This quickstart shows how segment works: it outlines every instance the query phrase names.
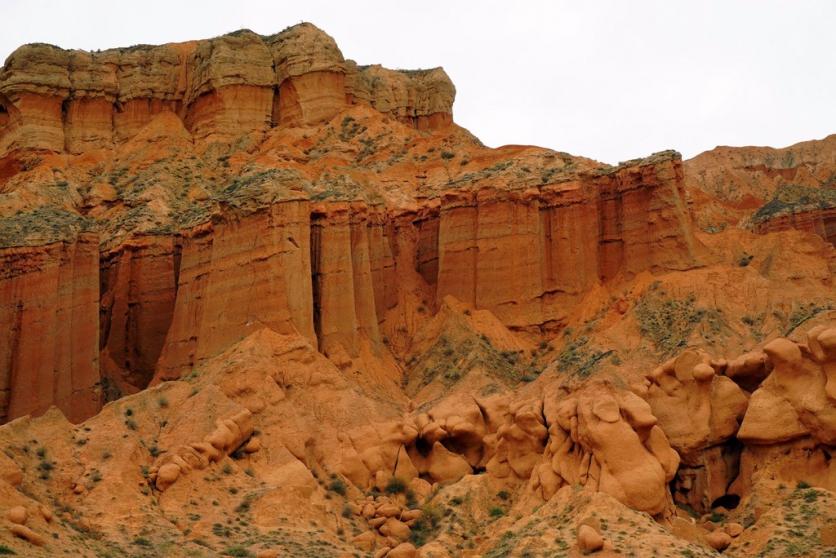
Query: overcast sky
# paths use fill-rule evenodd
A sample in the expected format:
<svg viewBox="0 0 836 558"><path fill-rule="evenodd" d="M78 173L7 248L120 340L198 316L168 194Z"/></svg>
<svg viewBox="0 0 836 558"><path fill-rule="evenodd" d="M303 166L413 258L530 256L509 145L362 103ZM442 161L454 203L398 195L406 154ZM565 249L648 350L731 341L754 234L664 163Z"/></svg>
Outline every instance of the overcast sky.
<svg viewBox="0 0 836 558"><path fill-rule="evenodd" d="M153 44L211 37L244 27L266 35L301 21L311 21L335 38L344 55L362 64L379 63L392 68L444 67L458 88L453 118L489 145L536 144L612 163L673 147L689 157L718 145L786 145L836 132L836 0L748 1L461 1L313 1L180 0L98 1L0 0L0 59L4 60L19 44L44 41L66 48L99 49L143 43Z"/></svg>

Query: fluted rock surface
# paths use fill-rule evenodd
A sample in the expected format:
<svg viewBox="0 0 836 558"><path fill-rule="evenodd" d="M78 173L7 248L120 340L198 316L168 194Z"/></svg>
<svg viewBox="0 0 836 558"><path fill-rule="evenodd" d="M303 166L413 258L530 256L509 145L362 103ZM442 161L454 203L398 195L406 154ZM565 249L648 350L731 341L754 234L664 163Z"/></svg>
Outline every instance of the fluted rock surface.
<svg viewBox="0 0 836 558"><path fill-rule="evenodd" d="M0 417L5 420L30 413L42 413L55 404L72 420L80 420L94 414L100 407L98 337L97 329L99 300L98 267L98 238L94 235L85 235L72 243L57 243L31 248L7 248L0 251L2 270L0 277L0 319L5 329L0 346Z"/></svg>
<svg viewBox="0 0 836 558"><path fill-rule="evenodd" d="M243 221L234 221L195 228L183 240L178 274L177 293L171 322L160 357L158 377L164 379L179 377L180 373L199 364L208 357L216 355L249 332L266 327L283 333L298 332L314 342L312 300L310 279L309 218L306 201L292 201L273 205L266 211Z"/></svg>

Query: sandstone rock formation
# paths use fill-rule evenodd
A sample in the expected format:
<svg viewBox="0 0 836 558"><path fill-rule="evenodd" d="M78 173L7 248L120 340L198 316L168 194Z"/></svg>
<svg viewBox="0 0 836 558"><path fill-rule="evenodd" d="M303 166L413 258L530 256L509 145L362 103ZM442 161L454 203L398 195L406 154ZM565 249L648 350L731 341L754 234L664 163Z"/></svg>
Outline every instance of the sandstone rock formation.
<svg viewBox="0 0 836 558"><path fill-rule="evenodd" d="M0 548L22 555L311 556L429 557L627 555L694 556L827 555L834 547L836 412L836 255L832 235L833 137L784 149L720 148L687 161L671 150L614 166L533 146L486 147L451 119L455 88L443 69L393 70L347 61L331 37L309 23L267 37L243 30L207 40L86 53L40 44L18 48L0 72L0 319L8 333L0 341Z"/></svg>
<svg viewBox="0 0 836 558"><path fill-rule="evenodd" d="M99 286L98 281L98 240L95 235L84 234L71 243L60 242L37 247L8 248L2 251L2 278L3 302L0 308L0 319L7 329L0 344L0 417L5 420L30 413L42 413L52 405L59 406L73 421L85 418L98 411L100 398L95 388L99 380L98 323Z"/></svg>
<svg viewBox="0 0 836 558"><path fill-rule="evenodd" d="M764 347L765 360L771 364L772 371L754 392L737 435L746 445L741 458L741 475L736 482L737 491L743 492L754 476L768 473L792 482L804 482L833 491L836 471L829 457L836 442L836 382L834 372L836 329L818 326L808 330L806 343L802 344L783 339L773 340Z"/></svg>
<svg viewBox="0 0 836 558"><path fill-rule="evenodd" d="M541 491L543 497L549 499L561 486L579 484L611 495L632 508L656 515L672 512L667 483L673 479L679 464L679 456L670 446L667 438L646 402L629 392L620 392L601 386L596 389L591 387L565 398L556 398L543 412L549 422L549 443L532 479L532 487Z"/></svg>
<svg viewBox="0 0 836 558"><path fill-rule="evenodd" d="M836 186L832 169L836 156L836 136L832 135L820 140L803 142L781 149L765 147L748 147L744 148L722 147L703 153L686 163L686 185L701 207L699 224L709 230L718 230L741 221L760 233L790 229L805 230L819 235L833 244L836 239Z"/></svg>
<svg viewBox="0 0 836 558"><path fill-rule="evenodd" d="M0 74L0 104L4 118L4 132L0 137L0 154L27 148L78 153L114 144L134 136L154 115L164 111L175 112L198 139L229 140L243 134L262 133L275 125L288 126L310 125L328 121L351 103L364 102L421 130L449 126L455 89L442 69L415 72L391 71L376 66L360 68L344 58L332 38L311 24L299 24L267 38L244 30L208 40L158 46L142 45L93 53L66 50L47 44L25 45L12 54Z"/></svg>

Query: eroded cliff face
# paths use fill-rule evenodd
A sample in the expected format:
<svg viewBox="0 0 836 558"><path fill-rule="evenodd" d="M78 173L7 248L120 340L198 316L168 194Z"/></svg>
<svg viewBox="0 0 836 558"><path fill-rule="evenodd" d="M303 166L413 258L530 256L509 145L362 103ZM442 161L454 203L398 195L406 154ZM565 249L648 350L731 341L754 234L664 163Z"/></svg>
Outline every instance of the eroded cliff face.
<svg viewBox="0 0 836 558"><path fill-rule="evenodd" d="M99 410L101 398L98 388L99 368L97 317L99 302L98 273L98 236L86 234L71 242L62 242L31 248L5 249L2 254L2 322L6 329L0 349L2 400L0 411L4 420L32 413L41 414L54 404L72 420L83 420Z"/></svg>
<svg viewBox="0 0 836 558"><path fill-rule="evenodd" d="M377 66L359 68L353 62L345 60L332 38L311 24L302 24L265 38L245 30L208 40L158 46L142 45L93 53L66 50L43 44L22 46L9 57L0 75L0 153L29 148L75 153L111 146L132 137L157 114L166 110L176 113L195 138L228 141L243 135L259 135L274 126L314 125L328 120L351 104L361 101L421 130L451 125L454 87L442 69L414 72L387 70Z"/></svg>
<svg viewBox="0 0 836 558"><path fill-rule="evenodd" d="M161 380L179 376L180 372L198 365L208 356L213 356L252 331L266 327L281 332L299 332L315 344L310 274L309 215L306 201L275 204L263 213L244 220L232 220L192 229L182 240L176 298L171 323L160 358L158 375Z"/></svg>
<svg viewBox="0 0 836 558"><path fill-rule="evenodd" d="M440 210L438 266L438 296L451 295L476 307L489 309L507 325L518 328L545 327L560 323L566 311L588 290L619 275L632 276L643 271L686 269L698 265L700 260L699 244L691 232L691 219L683 200L681 164L677 153L668 153L620 167L600 175L590 175L567 183L520 191L487 190L449 192L443 197Z"/></svg>
<svg viewBox="0 0 836 558"><path fill-rule="evenodd" d="M371 552L378 557L524 556L527 552L698 555L768 556L777 547L762 536L802 513L786 545L813 554L832 545L836 384L833 365L836 252L832 245L830 139L781 150L721 149L685 162L672 150L613 166L533 146L488 148L452 121L453 86L443 70L394 71L347 61L331 37L307 23L268 37L244 31L204 41L86 53L30 44L14 53L0 73L0 323L9 332L0 345L0 511L11 521L0 541L28 556L55 554L51 534L83 556L150 548L170 556L254 552L303 555L314 543L324 554Z"/></svg>
<svg viewBox="0 0 836 558"><path fill-rule="evenodd" d="M719 147L701 154L685 163L686 184L695 205L699 207L699 226L710 232L740 224L760 233L792 229L804 230L818 234L833 244L836 240L836 176L832 168L836 162L836 136L831 135L821 140L803 142L781 149L765 147Z"/></svg>
<svg viewBox="0 0 836 558"><path fill-rule="evenodd" d="M118 389L126 393L148 384L153 375L172 321L178 285L181 247L170 237L145 237L124 243L115 251L100 254L100 332L102 376L114 381Z"/></svg>

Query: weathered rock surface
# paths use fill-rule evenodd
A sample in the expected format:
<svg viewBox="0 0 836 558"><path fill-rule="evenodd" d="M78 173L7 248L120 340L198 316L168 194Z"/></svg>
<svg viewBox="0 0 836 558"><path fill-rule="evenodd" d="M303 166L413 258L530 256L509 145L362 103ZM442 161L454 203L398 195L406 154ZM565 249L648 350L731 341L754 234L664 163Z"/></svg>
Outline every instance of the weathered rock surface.
<svg viewBox="0 0 836 558"><path fill-rule="evenodd" d="M274 125L293 126L323 123L354 102L364 102L421 130L451 125L454 87L442 69L412 72L386 70L377 66L361 68L345 60L332 38L311 24L299 24L267 38L245 30L207 40L157 46L142 45L99 52L70 51L46 44L25 45L12 54L0 74L0 106L5 117L0 128L0 153L28 147L76 153L107 146L135 135L154 115L166 110L177 113L191 133L200 139L229 140L245 134L262 133Z"/></svg>
<svg viewBox="0 0 836 558"><path fill-rule="evenodd" d="M742 222L759 233L792 229L802 230L817 234L832 244L836 241L836 185L832 169L836 161L836 134L823 139L803 142L781 149L765 147L719 147L699 155L685 164L686 186L700 207L698 223L703 228L714 231Z"/></svg>
<svg viewBox="0 0 836 558"><path fill-rule="evenodd" d="M30 413L42 413L52 405L58 406L73 420L82 420L99 410L100 400L97 385L99 381L98 342L99 285L98 280L98 238L94 235L84 235L72 243L59 242L38 247L7 248L0 250L3 271L0 277L0 322L6 327L0 346L0 415L5 420Z"/></svg>
<svg viewBox="0 0 836 558"><path fill-rule="evenodd" d="M670 513L672 504L666 484L673 479L679 464L679 456L670 446L668 440L646 402L629 392L620 392L606 386L591 386L569 397L552 399L544 409L544 414L549 422L549 442L543 455L543 462L538 465L532 478L532 488L539 490L544 498L550 498L561 486L578 484L610 494L630 507L655 515Z"/></svg>
<svg viewBox="0 0 836 558"><path fill-rule="evenodd" d="M529 145L489 149L451 120L455 89L443 69L408 71L358 65L344 57L331 37L308 23L268 36L242 31L202 41L85 53L44 45L21 46L0 72L0 325L0 445L0 513L8 519L0 543L21 555L311 555L398 557L570 555L707 556L716 549L737 557L776 554L823 555L836 543L833 452L836 447L836 344L831 192L836 167L830 138L781 150L721 148L685 162L673 150L613 166Z"/></svg>

